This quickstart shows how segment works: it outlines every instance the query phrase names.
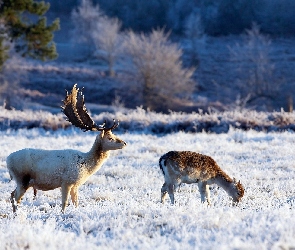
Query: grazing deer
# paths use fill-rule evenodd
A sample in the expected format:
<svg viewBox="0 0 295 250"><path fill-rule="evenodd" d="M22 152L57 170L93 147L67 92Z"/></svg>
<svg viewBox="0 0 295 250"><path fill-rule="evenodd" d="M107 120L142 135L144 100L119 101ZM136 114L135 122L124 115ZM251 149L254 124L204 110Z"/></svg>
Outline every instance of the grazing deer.
<svg viewBox="0 0 295 250"><path fill-rule="evenodd" d="M168 192L172 205L175 201L174 196L174 191L181 183L185 183L189 184L194 183L198 183L199 190L201 197L201 201L203 202L207 201L208 205L210 205L210 196L209 185L214 183L223 188L232 198L234 202L239 202L244 194L244 189L241 183L231 178L224 172L221 169L211 157L194 152L188 151L170 151L159 158L159 164L165 179L165 182L161 189L161 202L164 203L164 200Z"/></svg>
<svg viewBox="0 0 295 250"><path fill-rule="evenodd" d="M86 153L71 149L57 150L46 150L29 148L20 150L10 154L7 158L7 165L11 178L15 180L17 185L16 189L11 194L11 200L14 213L16 209L14 198L18 204L28 188L33 187L34 191L34 195L36 195L37 189L45 191L55 189L61 186L62 198L62 212L64 212L68 202L69 194L74 205L78 207L78 188L87 181L89 177L99 170L102 165L108 158L111 150L121 149L125 147L126 143L111 132L120 124L115 122L110 128L105 128L106 122L101 125L97 125L91 118L88 113L84 101L84 96L75 83L70 94L67 92L65 100L63 102L62 110L69 120L74 126L78 127L84 131L96 131L100 132L97 136L93 145L89 152Z"/></svg>

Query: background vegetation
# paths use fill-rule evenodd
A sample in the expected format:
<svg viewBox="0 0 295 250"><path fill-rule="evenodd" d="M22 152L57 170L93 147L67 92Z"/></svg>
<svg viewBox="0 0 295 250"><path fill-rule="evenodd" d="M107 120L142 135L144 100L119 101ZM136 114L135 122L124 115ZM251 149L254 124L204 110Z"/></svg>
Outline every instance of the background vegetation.
<svg viewBox="0 0 295 250"><path fill-rule="evenodd" d="M257 23L261 28L262 33L277 35L294 35L294 28L295 22L294 11L295 3L291 0L263 0L259 1L251 0L202 0L198 1L192 0L153 0L149 1L141 0L128 0L124 1L116 0L93 0L94 5L98 4L101 8L108 16L118 18L122 21L123 29L131 29L137 32L148 32L158 27L165 27L175 33L184 35L185 24L189 16L197 13L200 15L204 28L205 33L212 36L235 34L243 33L245 29L251 28L253 22ZM62 2L55 0L50 0L51 11L66 15L81 2L78 0L68 0L66 5Z"/></svg>
<svg viewBox="0 0 295 250"><path fill-rule="evenodd" d="M295 49L293 45L295 31L294 2L290 0L254 1L239 0L235 1L221 0L213 1L209 0L195 1L174 0L130 1L103 0L93 1L87 0L62 2L58 1L39 2L28 0L19 8L18 0L2 2L0 58L3 66L0 75L0 84L1 100L6 107L24 108L30 102L37 102L47 106L58 105L56 100L60 100L64 88L69 88L77 81L91 89L87 102L108 105L116 104L130 108L142 106L146 109L165 112L170 110L187 112L212 109L223 110L248 108L267 111L284 109L292 112L295 85L293 68L295 63L294 57ZM59 52L59 59L49 63L35 63L28 60L20 60L19 55L46 60L55 58ZM25 28L17 29L10 22L9 8L14 10L14 14ZM55 70L51 71L52 65L61 69L57 75ZM12 105L6 105L12 96ZM45 14L51 24L47 26ZM57 30L60 18L61 30ZM15 66L19 74L15 75Z"/></svg>

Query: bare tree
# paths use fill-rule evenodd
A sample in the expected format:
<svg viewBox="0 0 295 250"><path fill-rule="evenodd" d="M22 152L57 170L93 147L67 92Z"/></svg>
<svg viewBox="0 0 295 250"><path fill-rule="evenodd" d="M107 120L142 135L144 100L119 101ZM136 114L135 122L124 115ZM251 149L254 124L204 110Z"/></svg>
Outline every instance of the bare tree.
<svg viewBox="0 0 295 250"><path fill-rule="evenodd" d="M5 20L2 18L0 18L0 98L2 105L5 109L12 110L11 101L11 95L14 95L18 87L19 80L18 76L21 71L19 70L15 70L13 66L18 64L14 64L16 55L13 53L13 44L9 42L9 38L7 32L7 28L5 25ZM9 55L11 52L14 56L9 59ZM10 64L12 60L14 63ZM6 64L3 63L6 61ZM0 4L1 6L1 1Z"/></svg>
<svg viewBox="0 0 295 250"><path fill-rule="evenodd" d="M106 16L101 16L100 20L95 25L93 31L92 29L91 35L97 51L97 55L104 59L108 65L108 70L109 76L113 77L115 75L114 66L117 57L120 53L121 48L120 44L120 34L121 22L116 18L109 18Z"/></svg>
<svg viewBox="0 0 295 250"><path fill-rule="evenodd" d="M21 90L20 82L26 78L26 71L22 68L23 60L25 60L16 53L14 53L13 48L9 48L11 49L10 55L11 54L10 58L8 59L0 72L0 99L2 104L5 109L11 110L17 104L18 108L24 103L20 96L20 88Z"/></svg>
<svg viewBox="0 0 295 250"><path fill-rule="evenodd" d="M148 35L143 34L138 35L131 31L129 33L125 42L125 48L127 53L131 58L134 68L135 77L140 84L143 102L143 106L152 110L166 110L173 107L177 101L190 96L194 88L194 84L191 77L193 73L194 69L187 69L183 68L181 59L182 51L176 43L171 43L168 39L169 34L165 34L163 30L154 30Z"/></svg>
<svg viewBox="0 0 295 250"><path fill-rule="evenodd" d="M71 16L74 25L74 29L72 32L72 34L74 42L81 43L85 43L93 47L94 49L94 43L92 37L92 32L97 24L100 20L103 15L104 17L104 13L100 10L99 5L93 5L91 1L89 0L82 0L81 5L72 11Z"/></svg>
<svg viewBox="0 0 295 250"><path fill-rule="evenodd" d="M199 63L199 54L203 49L204 51L204 47L206 40L206 36L204 32L203 23L202 25L201 15L198 13L193 12L190 15L187 19L185 25L185 34L187 39L188 39L190 46L190 51L189 56L190 54L190 60L191 64L196 65L200 64Z"/></svg>
<svg viewBox="0 0 295 250"><path fill-rule="evenodd" d="M269 56L271 51L270 46L272 41L267 37L260 33L259 27L254 23L251 30L246 30L246 34L244 38L244 42L242 45L238 44L234 47L230 48L231 58L235 63L237 67L238 77L238 82L240 89L241 94L241 98L245 98L249 102L259 97L274 98L279 86L274 82L273 75L275 67L271 61Z"/></svg>
<svg viewBox="0 0 295 250"><path fill-rule="evenodd" d="M4 63L9 57L9 51L11 46L10 46L7 27L5 24L5 22L4 18L0 18L0 74L3 68ZM0 5L1 7L1 3L0 1Z"/></svg>
<svg viewBox="0 0 295 250"><path fill-rule="evenodd" d="M82 0L81 5L77 9L72 12L72 19L74 23L75 28L73 32L74 41L86 43L90 46L91 53L96 50L96 55L100 58L104 60L108 65L108 72L109 76L115 76L114 65L120 50L120 34L121 22L116 18L110 18L103 13L98 5L93 5L90 0Z"/></svg>

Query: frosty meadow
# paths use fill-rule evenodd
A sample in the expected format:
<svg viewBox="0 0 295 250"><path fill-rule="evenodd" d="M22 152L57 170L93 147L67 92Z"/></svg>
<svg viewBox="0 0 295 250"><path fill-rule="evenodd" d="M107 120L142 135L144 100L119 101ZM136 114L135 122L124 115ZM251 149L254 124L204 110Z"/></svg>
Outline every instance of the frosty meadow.
<svg viewBox="0 0 295 250"><path fill-rule="evenodd" d="M93 249L139 249L163 248L184 249L212 248L229 249L289 249L295 246L295 223L289 223L294 221L295 186L294 153L295 135L293 131L273 132L242 131L231 127L228 132L223 134L178 132L162 134L156 134L149 130L135 129L125 132L118 130L119 137L129 144L123 150L114 150L112 159L105 162L101 170L90 176L85 184L80 186L79 207L72 206L77 204L75 199L67 207L66 213L61 213L60 209L62 197L58 189L46 192L38 192L36 200L30 192L24 193L22 202L14 217L11 211L10 193L15 187L15 182L10 180L6 159L9 154L24 148L44 149L44 151L63 152L65 148L70 148L79 155L86 155L96 136L92 133L84 133L73 127L69 129L45 130L40 128L15 130L11 129L0 131L0 185L2 189L0 196L0 242L4 249L41 249L80 249L86 247ZM211 206L200 203L208 193L208 187L201 194L197 185L183 185L173 193L177 200L173 206L161 203L160 190L163 184L163 175L159 167L159 158L172 148L177 151L190 151L212 156L229 176L234 176L242 182L246 192L241 201L233 207L226 193L215 184L211 185L209 191L213 194L210 200ZM129 114L125 113L126 118L144 121L152 119L154 121L163 119L163 114L144 113L140 111ZM170 114L174 120L188 118L184 115ZM23 111L23 115L30 118L35 112ZM84 99L79 99L79 107L84 107ZM49 114L40 112L40 119ZM28 181L34 187L36 181ZM117 113L120 120L123 114ZM255 115L255 120L258 113L249 113ZM19 115L20 112L10 112ZM118 125L114 123L112 129Z"/></svg>
<svg viewBox="0 0 295 250"><path fill-rule="evenodd" d="M88 181L80 187L79 204L78 209L70 203L64 215L60 212L61 206L61 194L59 189L45 192L40 191L34 201L31 189L26 192L14 218L11 207L10 194L15 187L15 182L11 181L6 165L6 157L11 153L26 147L60 150L67 148L87 152L95 139L95 133L81 133L80 129L73 128L53 131L36 128L0 131L0 187L0 240L2 248L19 249L29 248L34 249L79 249L87 247L91 249L149 249L153 248L160 249L214 249L289 249L295 246L295 225L294 221L295 185L294 153L295 135L292 131L267 133L250 130L246 131L232 129L227 133L220 134L210 133L192 133L178 132L161 135L145 132L141 130L127 132L117 131L118 136L129 144L122 150L113 151L112 156L97 173L89 177ZM231 202L226 193L213 183L210 187L212 205L202 204L197 184L183 185L174 193L176 201L172 207L169 203L163 205L160 201L160 190L164 181L159 165L159 157L171 149L171 144L175 150L193 151L212 156L229 176L234 176L244 184L245 192L242 201L235 206L231 206ZM137 119L145 119L140 112ZM34 113L26 112L28 117Z"/></svg>

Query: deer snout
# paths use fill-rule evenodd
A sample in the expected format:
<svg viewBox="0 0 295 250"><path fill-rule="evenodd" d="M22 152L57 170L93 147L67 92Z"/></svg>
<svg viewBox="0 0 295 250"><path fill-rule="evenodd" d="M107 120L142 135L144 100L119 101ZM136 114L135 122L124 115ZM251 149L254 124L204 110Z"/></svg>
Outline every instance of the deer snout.
<svg viewBox="0 0 295 250"><path fill-rule="evenodd" d="M122 144L123 142L123 147L127 146L127 143L125 141L121 141Z"/></svg>
<svg viewBox="0 0 295 250"><path fill-rule="evenodd" d="M128 144L126 142L118 138L116 139L116 143L123 145L122 146L122 148L126 146Z"/></svg>

